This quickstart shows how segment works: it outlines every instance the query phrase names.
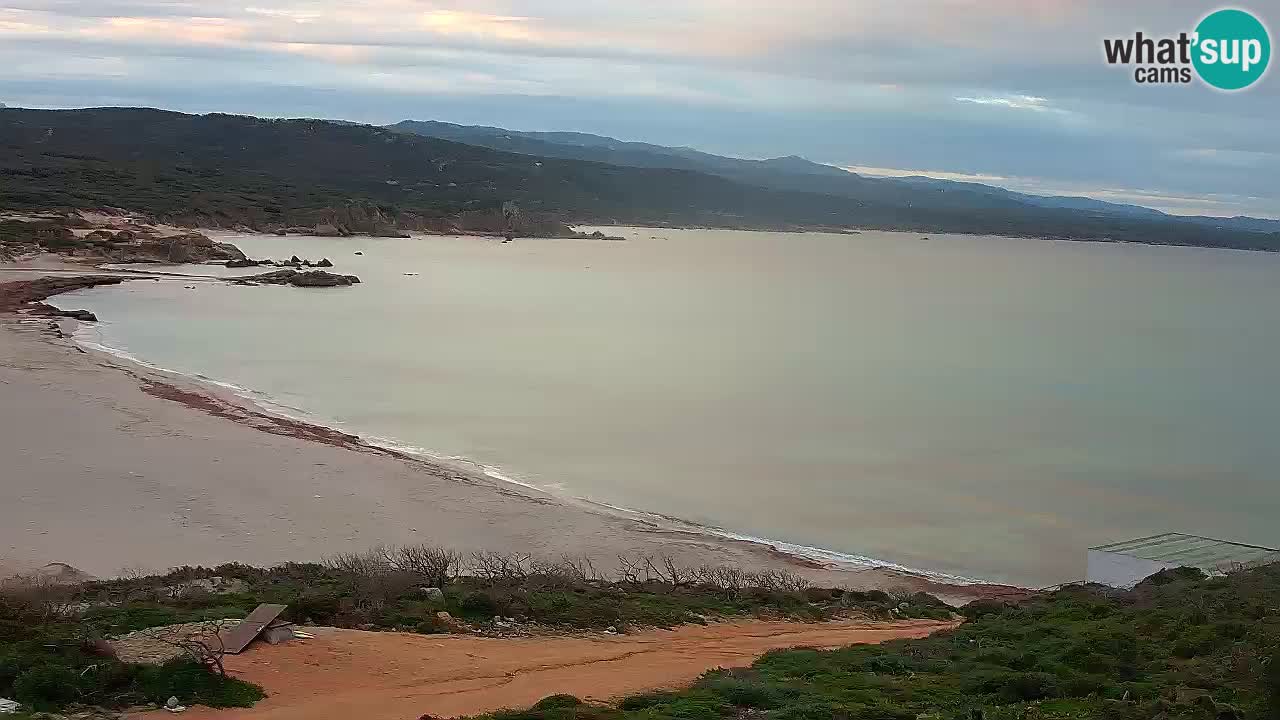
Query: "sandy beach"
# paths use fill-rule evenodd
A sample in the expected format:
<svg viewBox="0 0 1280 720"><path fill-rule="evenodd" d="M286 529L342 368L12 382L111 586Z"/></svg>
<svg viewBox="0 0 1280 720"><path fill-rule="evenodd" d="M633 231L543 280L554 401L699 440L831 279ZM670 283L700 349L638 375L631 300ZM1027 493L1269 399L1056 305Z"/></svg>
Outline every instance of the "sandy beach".
<svg viewBox="0 0 1280 720"><path fill-rule="evenodd" d="M834 568L780 553L767 546L683 532L573 504L460 467L395 454L336 431L274 417L209 386L77 347L69 336L75 321L63 320L64 335L51 330L50 319L0 314L0 455L5 458L0 494L0 571L14 572L60 561L98 576L182 566L242 562L259 565L317 560L330 553L363 549L382 543L429 543L463 550L516 550L540 556L588 555L607 568L618 555L668 555L685 564L734 564L752 568L788 568L830 586L922 588L955 601L1009 591L999 586L951 586L881 568ZM45 259L19 266L0 266L0 284L80 268Z"/></svg>

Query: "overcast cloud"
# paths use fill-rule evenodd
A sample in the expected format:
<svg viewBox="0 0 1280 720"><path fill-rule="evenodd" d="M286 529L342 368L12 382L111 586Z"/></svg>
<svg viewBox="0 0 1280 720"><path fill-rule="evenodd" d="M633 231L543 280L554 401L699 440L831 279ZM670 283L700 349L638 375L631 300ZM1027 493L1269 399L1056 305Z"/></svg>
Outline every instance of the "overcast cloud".
<svg viewBox="0 0 1280 720"><path fill-rule="evenodd" d="M1274 71L1246 92L1227 94L1200 86L1139 87L1124 69L1105 66L1101 38L1190 30L1216 3L1079 0L668 0L478 0L474 2L289 0L0 0L0 103L28 107L151 106L188 111L338 118L376 123L423 118L533 130L577 130L748 157L794 154L879 175L923 172L1046 193L1067 192L1185 212L1280 217L1280 86ZM1280 18L1280 3L1272 0L1245 5L1268 23Z"/></svg>

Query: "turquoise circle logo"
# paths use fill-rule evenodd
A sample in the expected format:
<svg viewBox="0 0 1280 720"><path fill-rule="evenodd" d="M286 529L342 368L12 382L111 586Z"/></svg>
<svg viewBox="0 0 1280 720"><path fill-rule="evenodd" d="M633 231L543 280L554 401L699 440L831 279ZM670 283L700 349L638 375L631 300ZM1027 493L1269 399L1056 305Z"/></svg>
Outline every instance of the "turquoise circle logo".
<svg viewBox="0 0 1280 720"><path fill-rule="evenodd" d="M1201 79L1212 87L1229 91L1245 89L1261 78L1267 69L1271 53L1270 40L1266 27L1253 14L1237 9L1223 9L1209 14L1197 25L1194 43L1193 64Z"/></svg>

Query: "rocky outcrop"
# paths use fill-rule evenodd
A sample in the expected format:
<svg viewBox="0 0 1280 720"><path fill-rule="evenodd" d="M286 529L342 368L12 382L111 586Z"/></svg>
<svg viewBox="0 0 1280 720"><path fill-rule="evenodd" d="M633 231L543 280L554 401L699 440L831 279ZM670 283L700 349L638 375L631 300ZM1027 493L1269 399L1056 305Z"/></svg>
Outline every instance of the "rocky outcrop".
<svg viewBox="0 0 1280 720"><path fill-rule="evenodd" d="M240 268L255 267L261 265L260 261L244 258L246 259L238 259L230 260L225 263L225 267L235 269Z"/></svg>
<svg viewBox="0 0 1280 720"><path fill-rule="evenodd" d="M35 303L57 294L102 285L110 285L122 283L126 279L118 276L96 275L63 277L48 277L0 284L0 312L17 310L28 303Z"/></svg>
<svg viewBox="0 0 1280 720"><path fill-rule="evenodd" d="M377 224L367 233L372 237L403 238L409 238L410 235L392 224Z"/></svg>
<svg viewBox="0 0 1280 720"><path fill-rule="evenodd" d="M335 225L331 224L316 224L312 232L315 236L324 237L341 237L349 235L350 233Z"/></svg>
<svg viewBox="0 0 1280 720"><path fill-rule="evenodd" d="M120 251L133 251L142 256L152 258L152 261L175 263L199 263L213 261L243 260L246 256L236 247L228 243L216 243L201 233L194 232L177 235L144 238L132 246L120 247ZM115 236L120 243L120 235L131 231L123 231Z"/></svg>
<svg viewBox="0 0 1280 720"><path fill-rule="evenodd" d="M348 286L360 283L359 277L352 275L341 275L319 270L302 272L292 269L284 269L238 279L234 282L241 284L262 284L291 285L297 287L327 287Z"/></svg>
<svg viewBox="0 0 1280 720"><path fill-rule="evenodd" d="M86 322L97 322L97 318L95 314L87 310L62 310L42 302L31 303L32 314L47 317L61 317L74 319Z"/></svg>

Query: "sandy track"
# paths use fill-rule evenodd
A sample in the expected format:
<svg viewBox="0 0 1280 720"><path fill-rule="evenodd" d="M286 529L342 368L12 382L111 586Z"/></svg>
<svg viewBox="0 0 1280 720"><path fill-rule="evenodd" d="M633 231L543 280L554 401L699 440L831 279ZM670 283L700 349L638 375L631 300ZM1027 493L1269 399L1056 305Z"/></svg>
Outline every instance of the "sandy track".
<svg viewBox="0 0 1280 720"><path fill-rule="evenodd" d="M886 623L848 620L821 624L749 621L649 631L632 635L495 639L466 636L430 636L338 630L319 631L316 638L275 647L257 644L246 654L228 659L228 667L235 675L262 685L270 696L252 709L221 711L200 708L184 714L186 720L413 720L425 714L448 718L510 707L525 707L548 695L567 692L587 700L604 701L645 690L677 687L688 683L710 668L744 666L771 649L803 646L829 648L901 638L917 638L955 625L929 621Z"/></svg>

